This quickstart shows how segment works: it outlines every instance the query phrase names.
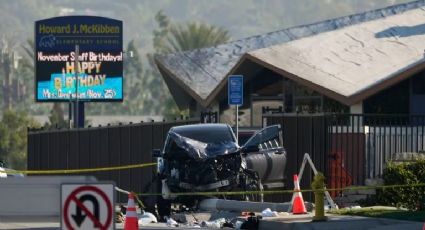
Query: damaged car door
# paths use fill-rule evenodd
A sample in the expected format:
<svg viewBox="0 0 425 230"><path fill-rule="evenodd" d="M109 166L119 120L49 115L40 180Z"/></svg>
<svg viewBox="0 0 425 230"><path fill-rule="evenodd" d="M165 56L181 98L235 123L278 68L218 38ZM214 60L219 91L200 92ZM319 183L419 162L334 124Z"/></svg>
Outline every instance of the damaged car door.
<svg viewBox="0 0 425 230"><path fill-rule="evenodd" d="M280 125L274 125L265 128L259 131L250 138L242 148L242 152L248 169L250 169L258 173L264 188L280 188L284 187L286 159L287 159L286 152L283 146L282 133Z"/></svg>

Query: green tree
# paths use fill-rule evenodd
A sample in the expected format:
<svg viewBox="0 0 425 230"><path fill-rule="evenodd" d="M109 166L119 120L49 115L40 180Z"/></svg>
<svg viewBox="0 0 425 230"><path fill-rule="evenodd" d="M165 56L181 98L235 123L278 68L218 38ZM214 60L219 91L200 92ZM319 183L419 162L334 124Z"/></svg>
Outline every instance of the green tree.
<svg viewBox="0 0 425 230"><path fill-rule="evenodd" d="M169 52L179 52L217 45L228 42L230 38L228 31L223 28L195 22L182 25L176 25L170 28L170 32L167 39L168 45L164 48Z"/></svg>
<svg viewBox="0 0 425 230"><path fill-rule="evenodd" d="M225 43L230 41L230 36L227 30L221 27L196 22L192 22L185 24L175 24L171 22L167 15L165 15L163 11L160 11L156 14L155 19L159 28L154 30L153 44L155 50L155 54L162 54L173 53L213 46L220 44ZM153 61L153 55L148 55L152 68L156 71L153 71L153 75L157 76L155 83L161 89L157 92L163 92L159 99L161 99L164 110L160 111L165 117L186 116L188 115L188 110L182 111L178 108L167 89L165 84L160 76L160 74Z"/></svg>
<svg viewBox="0 0 425 230"><path fill-rule="evenodd" d="M143 68L143 63L137 47L133 39L128 43L126 51L128 54L132 53L131 57L127 55L126 60L124 63L125 87L125 96L124 105L129 112L130 115L152 114L152 96L153 90L149 87L151 87L152 77L149 72Z"/></svg>
<svg viewBox="0 0 425 230"><path fill-rule="evenodd" d="M156 14L155 19L160 29L154 30L154 35L153 42L156 53L164 54L165 53L173 53L213 46L228 42L229 42L231 38L228 31L222 27L215 26L197 22L191 22L184 24L173 24L163 11L160 11Z"/></svg>
<svg viewBox="0 0 425 230"><path fill-rule="evenodd" d="M36 121L31 118L24 112L18 112L11 110L7 110L9 111L4 112L0 124L0 160L1 160L8 164L8 167L19 169L26 169L27 140L27 127L41 127Z"/></svg>
<svg viewBox="0 0 425 230"><path fill-rule="evenodd" d="M126 46L123 65L124 83L124 99L122 103L93 103L88 106L88 113L93 114L107 114L114 115L125 114L132 115L151 114L152 110L151 104L152 90L148 87L152 79L149 71L146 71L143 67L143 63L137 47L133 39Z"/></svg>
<svg viewBox="0 0 425 230"><path fill-rule="evenodd" d="M25 82L25 87L21 90L22 94L18 96L14 107L17 110L22 110L32 114L45 114L50 111L49 121L51 125L61 124L61 128L65 122L63 117L64 113L63 105L58 102L54 102L52 106L51 103L40 103L34 104L34 93L32 93L35 88L34 81L34 70L35 72L34 63L34 52L35 48L34 41L30 39L27 39L25 44L21 46L24 54L20 61L19 67L17 71L21 81Z"/></svg>
<svg viewBox="0 0 425 230"><path fill-rule="evenodd" d="M46 124L46 126L54 127L59 128L67 128L69 127L69 123L64 118L64 114L61 103L55 102L50 112L49 119L49 124Z"/></svg>

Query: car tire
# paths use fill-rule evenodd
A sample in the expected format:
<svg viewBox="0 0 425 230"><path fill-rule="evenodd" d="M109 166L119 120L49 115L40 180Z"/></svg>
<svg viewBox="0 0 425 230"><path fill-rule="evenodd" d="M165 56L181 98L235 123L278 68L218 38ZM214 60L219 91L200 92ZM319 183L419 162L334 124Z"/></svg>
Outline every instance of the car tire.
<svg viewBox="0 0 425 230"><path fill-rule="evenodd" d="M153 214L157 217L158 217L158 214L156 208L156 204L159 196L155 196L151 195L153 196L142 196L142 198L141 198L144 205L145 206L144 211L149 212ZM157 183L158 177L156 176L154 176L150 182L150 183L147 184L143 190L143 193L158 193L157 187Z"/></svg>
<svg viewBox="0 0 425 230"><path fill-rule="evenodd" d="M246 177L244 186L244 190L247 191L255 191L256 193L249 194L245 194L243 198L244 200L249 201L258 202L262 202L264 201L264 197L262 192L263 190L263 186L260 178L259 177L257 172L249 170L246 170Z"/></svg>
<svg viewBox="0 0 425 230"><path fill-rule="evenodd" d="M166 221L165 217L170 217L171 215L171 201L165 199L164 200L162 196L158 196L157 203L157 208L159 221L163 222Z"/></svg>
<svg viewBox="0 0 425 230"><path fill-rule="evenodd" d="M158 215L159 221L164 222L166 222L166 218L164 217L170 217L171 213L171 201L166 199L164 199L162 195L158 195L156 200L156 204ZM162 182L161 178L158 178L156 184L158 193L162 194Z"/></svg>
<svg viewBox="0 0 425 230"><path fill-rule="evenodd" d="M170 216L171 214L171 203L170 201L163 198L162 195L156 195L152 196L148 196L143 200L145 207L145 211L150 212L155 215L158 219L159 221L164 222L165 220L165 216ZM147 187L144 192L149 193L161 193L162 191L162 183L159 177L159 175L155 175L151 182Z"/></svg>

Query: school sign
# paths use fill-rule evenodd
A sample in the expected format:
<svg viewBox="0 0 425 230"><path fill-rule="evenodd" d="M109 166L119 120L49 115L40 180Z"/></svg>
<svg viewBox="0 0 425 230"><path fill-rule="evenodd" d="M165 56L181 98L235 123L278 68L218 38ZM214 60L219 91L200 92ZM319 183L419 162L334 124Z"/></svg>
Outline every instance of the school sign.
<svg viewBox="0 0 425 230"><path fill-rule="evenodd" d="M84 101L123 101L123 21L103 17L87 16L66 16L46 19L35 22L35 97L37 102L67 101L75 99L78 91L78 99ZM76 50L77 44L79 49L78 56L78 62L76 62L77 55ZM78 66L78 77L77 74L77 64Z"/></svg>

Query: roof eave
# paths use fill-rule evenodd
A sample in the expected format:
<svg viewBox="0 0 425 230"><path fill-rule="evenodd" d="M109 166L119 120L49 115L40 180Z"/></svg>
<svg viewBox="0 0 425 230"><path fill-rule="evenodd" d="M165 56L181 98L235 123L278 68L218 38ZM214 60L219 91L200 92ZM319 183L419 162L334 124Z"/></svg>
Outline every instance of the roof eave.
<svg viewBox="0 0 425 230"><path fill-rule="evenodd" d="M367 88L360 91L359 92L348 97L349 105L352 105L360 102L373 95L394 85L402 81L407 79L415 74L416 74L424 70L425 70L425 58L424 60L413 64L407 68L400 72L396 73L392 76Z"/></svg>
<svg viewBox="0 0 425 230"><path fill-rule="evenodd" d="M159 56L155 56L154 59L154 61L158 68L159 69L165 73L175 82L182 88L195 100L204 107L208 107L207 106L206 100L203 99L194 91L183 82L162 63L160 59L159 61Z"/></svg>
<svg viewBox="0 0 425 230"><path fill-rule="evenodd" d="M241 57L237 63L229 72L226 76L231 75L237 73L239 68L243 65L246 60L249 60L255 63L271 70L300 84L310 88L316 91L347 105L350 105L350 98L346 97L335 92L303 79L297 76L263 61L260 59L247 53ZM224 78L212 93L211 93L207 99L207 103L211 103L217 94L222 90L226 83L226 78Z"/></svg>

